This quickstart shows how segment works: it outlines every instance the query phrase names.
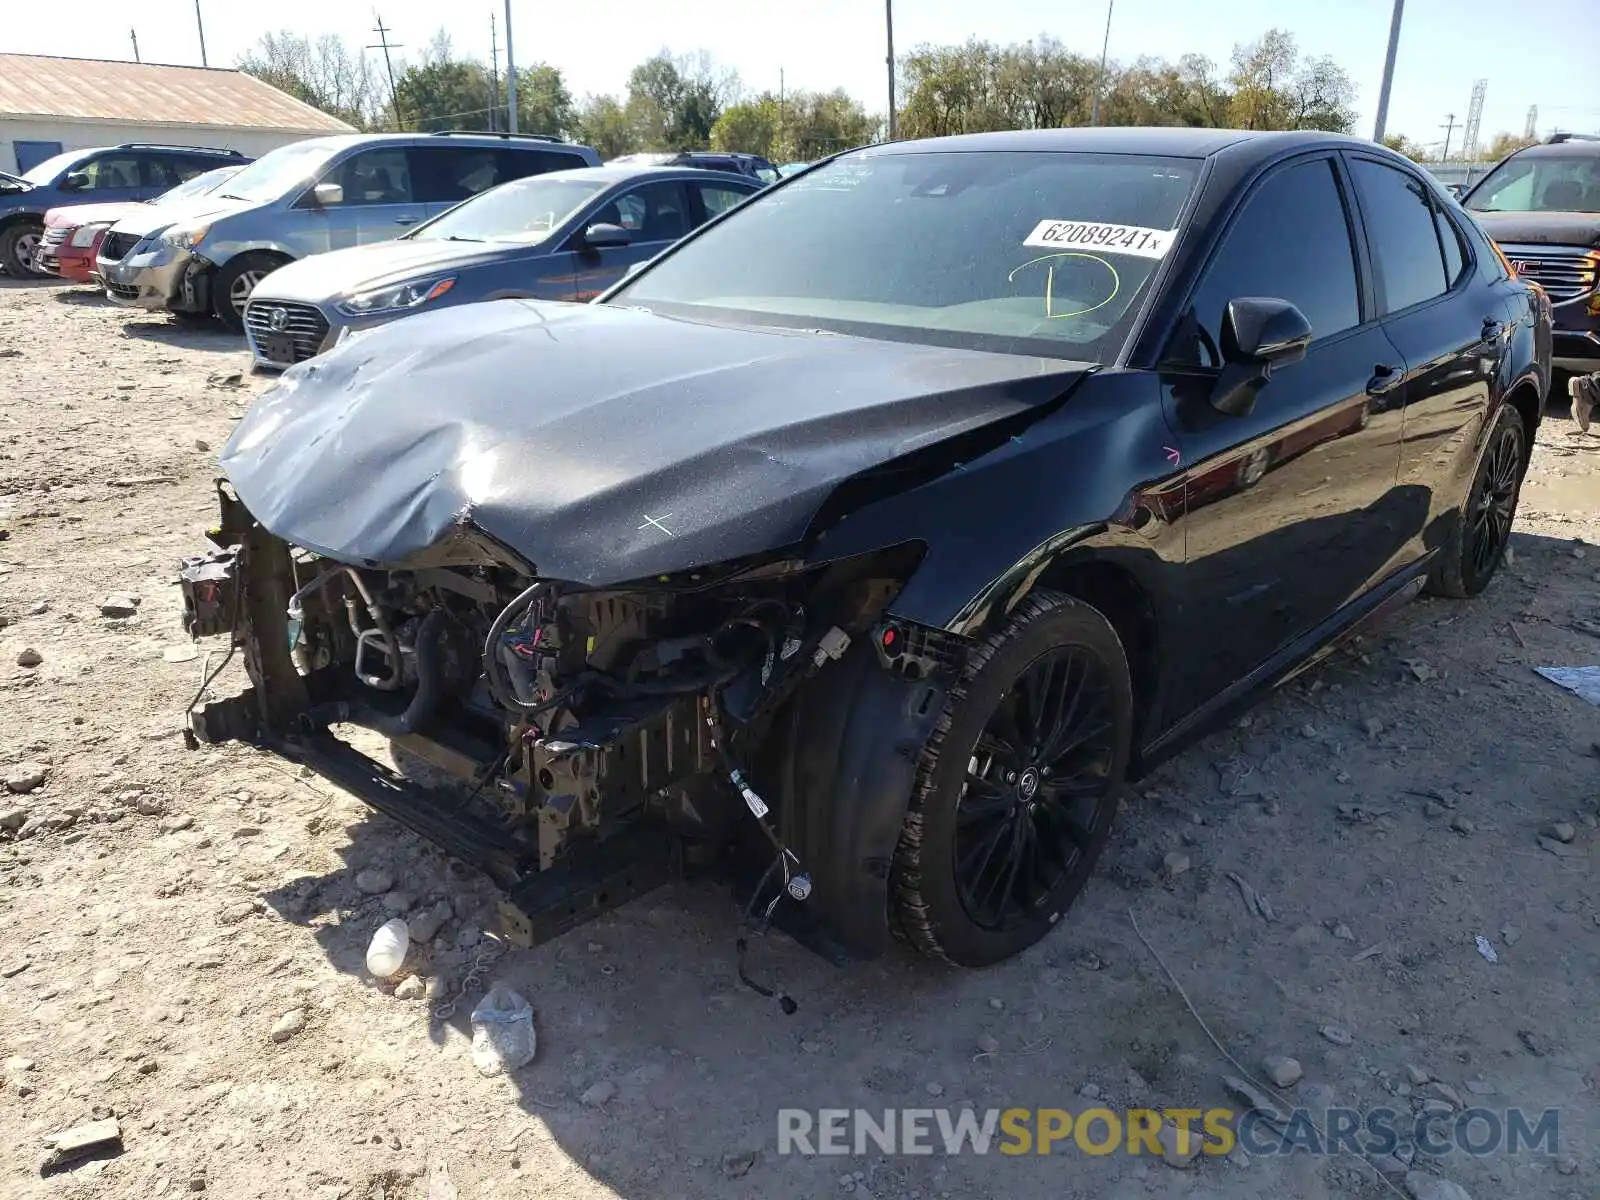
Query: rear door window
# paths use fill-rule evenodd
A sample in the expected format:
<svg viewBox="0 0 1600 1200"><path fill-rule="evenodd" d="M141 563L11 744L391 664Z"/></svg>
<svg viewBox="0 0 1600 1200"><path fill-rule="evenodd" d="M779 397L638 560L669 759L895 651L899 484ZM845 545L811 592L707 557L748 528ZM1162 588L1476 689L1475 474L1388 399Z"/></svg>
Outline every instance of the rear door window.
<svg viewBox="0 0 1600 1200"><path fill-rule="evenodd" d="M416 177L416 198L424 203L437 204L455 204L505 180L498 151L491 147L431 147L411 151L409 155Z"/></svg>
<svg viewBox="0 0 1600 1200"><path fill-rule="evenodd" d="M523 178L552 171L587 167L589 163L577 154L558 150L540 149L508 148L500 151L505 179Z"/></svg>
<svg viewBox="0 0 1600 1200"><path fill-rule="evenodd" d="M88 179L82 190L135 189L141 187L141 164L138 156L131 154L117 154L98 157L78 168Z"/></svg>
<svg viewBox="0 0 1600 1200"><path fill-rule="evenodd" d="M1222 325L1228 302L1239 297L1273 297L1295 304L1310 323L1316 340L1329 337L1361 324L1358 275L1350 222L1332 158L1320 157L1279 168L1257 184L1237 213L1192 297L1191 319L1182 320L1167 357L1174 363L1214 369L1222 367Z"/></svg>
<svg viewBox="0 0 1600 1200"><path fill-rule="evenodd" d="M1384 312L1393 313L1443 294L1450 287L1432 200L1424 183L1405 172L1371 159L1356 158L1351 163Z"/></svg>
<svg viewBox="0 0 1600 1200"><path fill-rule="evenodd" d="M698 192L705 209L705 219L709 219L717 216L740 203L748 197L747 192L713 184L697 184L690 185Z"/></svg>

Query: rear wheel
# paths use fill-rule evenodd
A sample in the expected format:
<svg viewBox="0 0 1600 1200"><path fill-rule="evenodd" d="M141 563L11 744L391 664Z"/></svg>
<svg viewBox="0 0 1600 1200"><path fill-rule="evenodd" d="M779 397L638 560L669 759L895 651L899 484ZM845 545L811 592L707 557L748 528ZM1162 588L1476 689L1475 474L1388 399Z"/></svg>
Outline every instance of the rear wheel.
<svg viewBox="0 0 1600 1200"><path fill-rule="evenodd" d="M217 271L212 280L212 308L218 319L233 333L242 333L244 329L244 310L250 295L262 279L283 264L282 259L272 255L260 253L246 253L235 257Z"/></svg>
<svg viewBox="0 0 1600 1200"><path fill-rule="evenodd" d="M920 951L966 966L984 966L1014 955L1042 938L1067 910L1090 875L1110 832L1127 765L1132 725L1132 688L1123 648L1112 626L1099 612L1067 596L1038 592L1022 603L1014 620L976 652L961 682L953 690L919 767L918 784L896 857L895 900L900 931Z"/></svg>
<svg viewBox="0 0 1600 1200"><path fill-rule="evenodd" d="M1490 429L1473 482L1448 541L1440 550L1440 561L1429 577L1428 590L1438 595L1467 599L1483 592L1500 565L1509 542L1527 459L1526 434L1521 415L1512 404L1502 404Z"/></svg>
<svg viewBox="0 0 1600 1200"><path fill-rule="evenodd" d="M35 269L34 260L43 231L42 222L25 219L8 226L0 235L0 265L15 278L44 278L48 275Z"/></svg>

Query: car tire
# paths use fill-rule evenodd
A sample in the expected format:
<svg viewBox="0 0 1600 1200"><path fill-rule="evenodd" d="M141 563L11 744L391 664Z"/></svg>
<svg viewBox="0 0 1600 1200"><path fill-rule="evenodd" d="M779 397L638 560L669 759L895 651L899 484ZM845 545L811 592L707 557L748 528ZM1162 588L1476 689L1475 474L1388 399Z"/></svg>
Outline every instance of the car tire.
<svg viewBox="0 0 1600 1200"><path fill-rule="evenodd" d="M169 310L169 314L177 325L185 329L203 329L209 327L214 316L210 311L196 312Z"/></svg>
<svg viewBox="0 0 1600 1200"><path fill-rule="evenodd" d="M1467 599L1481 593L1496 573L1508 544L1528 458L1525 429L1520 412L1507 402L1500 407L1489 430L1472 483L1428 580L1427 589L1433 595Z"/></svg>
<svg viewBox="0 0 1600 1200"><path fill-rule="evenodd" d="M230 332L241 334L244 330L244 305L250 293L262 278L284 264L284 259L271 254L252 252L235 256L214 273L211 290L211 304L214 314Z"/></svg>
<svg viewBox="0 0 1600 1200"><path fill-rule="evenodd" d="M1065 595L1038 590L1022 602L1013 620L973 651L921 757L913 796L895 859L893 887L896 931L918 951L969 968L989 965L1019 953L1048 934L1080 892L1107 840L1126 776L1133 724L1132 686L1123 646L1109 621L1092 607Z"/></svg>
<svg viewBox="0 0 1600 1200"><path fill-rule="evenodd" d="M23 219L8 226L0 235L0 264L14 278L48 278L48 273L35 270L33 266L33 256L43 232L43 223L39 220Z"/></svg>

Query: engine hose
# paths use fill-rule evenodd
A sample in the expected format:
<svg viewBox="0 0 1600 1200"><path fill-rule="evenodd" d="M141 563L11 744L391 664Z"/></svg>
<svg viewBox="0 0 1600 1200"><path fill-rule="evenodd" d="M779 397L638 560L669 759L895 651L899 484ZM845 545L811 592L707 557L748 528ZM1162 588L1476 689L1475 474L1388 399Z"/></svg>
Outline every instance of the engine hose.
<svg viewBox="0 0 1600 1200"><path fill-rule="evenodd" d="M519 699L504 676L504 666L499 657L501 641L515 616L524 611L551 585L541 580L528 587L507 605L496 618L488 633L483 651L485 677L492 697L503 707L511 711L524 713L544 711L548 704L528 704Z"/></svg>
<svg viewBox="0 0 1600 1200"><path fill-rule="evenodd" d="M442 609L434 608L423 618L418 628L413 650L417 681L417 687L405 711L397 717L378 715L366 722L373 728L391 738L415 733L434 715L442 695L443 684L439 650L446 616Z"/></svg>

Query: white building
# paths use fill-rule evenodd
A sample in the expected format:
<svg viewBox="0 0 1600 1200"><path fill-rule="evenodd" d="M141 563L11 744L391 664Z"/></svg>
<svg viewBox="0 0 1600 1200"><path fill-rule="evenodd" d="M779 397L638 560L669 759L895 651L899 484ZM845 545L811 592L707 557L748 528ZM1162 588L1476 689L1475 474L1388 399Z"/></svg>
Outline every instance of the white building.
<svg viewBox="0 0 1600 1200"><path fill-rule="evenodd" d="M68 150L136 142L232 148L255 158L278 146L310 136L351 132L351 126L238 70L0 53L0 171L19 174L50 156Z"/></svg>

